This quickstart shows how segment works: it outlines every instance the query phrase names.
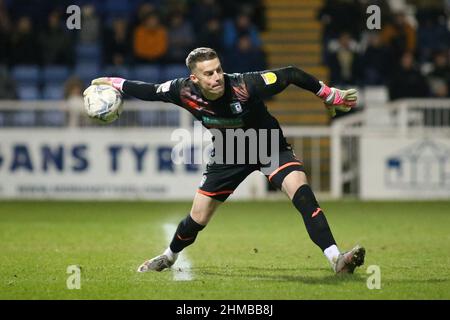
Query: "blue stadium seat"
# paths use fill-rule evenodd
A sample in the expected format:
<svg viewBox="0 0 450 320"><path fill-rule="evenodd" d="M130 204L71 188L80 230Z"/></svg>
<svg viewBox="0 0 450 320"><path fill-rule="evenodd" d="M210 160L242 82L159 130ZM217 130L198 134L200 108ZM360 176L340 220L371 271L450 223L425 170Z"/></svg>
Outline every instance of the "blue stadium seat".
<svg viewBox="0 0 450 320"><path fill-rule="evenodd" d="M0 127L4 127L6 124L6 114L1 112L0 110Z"/></svg>
<svg viewBox="0 0 450 320"><path fill-rule="evenodd" d="M43 80L46 85L51 84L57 83L60 84L64 82L69 78L70 74L70 69L65 66L51 65L43 68L42 73Z"/></svg>
<svg viewBox="0 0 450 320"><path fill-rule="evenodd" d="M17 91L19 99L24 100L37 100L41 98L39 90L37 85L20 85L17 87Z"/></svg>
<svg viewBox="0 0 450 320"><path fill-rule="evenodd" d="M182 64L172 64L166 66L162 68L161 81L161 82L165 82L165 81L177 78L182 78L187 77L189 76L189 72L186 66Z"/></svg>
<svg viewBox="0 0 450 320"><path fill-rule="evenodd" d="M160 81L160 74L161 74L159 66L155 65L137 65L132 73L130 79L134 80L138 80L146 82L157 83Z"/></svg>
<svg viewBox="0 0 450 320"><path fill-rule="evenodd" d="M60 100L64 99L64 86L62 83L58 84L49 84L47 83L44 88L43 91L42 95L43 99L54 100Z"/></svg>
<svg viewBox="0 0 450 320"><path fill-rule="evenodd" d="M99 45L95 44L79 44L76 48L76 60L78 64L85 63L99 63L101 59L101 48Z"/></svg>
<svg viewBox="0 0 450 320"><path fill-rule="evenodd" d="M10 123L14 126L32 126L36 125L36 113L33 111L17 111L12 113L12 123Z"/></svg>
<svg viewBox="0 0 450 320"><path fill-rule="evenodd" d="M124 66L119 66L109 65L105 67L103 71L103 75L106 76L123 77L121 78L129 79L131 74L131 72L129 68Z"/></svg>
<svg viewBox="0 0 450 320"><path fill-rule="evenodd" d="M18 85L38 85L40 81L40 75L41 77L39 66L35 65L18 65L14 67L13 67L11 71L11 75Z"/></svg>

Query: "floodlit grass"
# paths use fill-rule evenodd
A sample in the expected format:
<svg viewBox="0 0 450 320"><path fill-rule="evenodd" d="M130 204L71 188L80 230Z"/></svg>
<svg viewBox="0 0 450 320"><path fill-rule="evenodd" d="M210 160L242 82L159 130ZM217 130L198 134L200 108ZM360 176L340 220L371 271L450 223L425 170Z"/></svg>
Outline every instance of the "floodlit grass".
<svg viewBox="0 0 450 320"><path fill-rule="evenodd" d="M145 260L162 252L168 244L164 225L171 224L176 225L188 212L191 203L128 202L0 202L0 299L256 299L450 299L450 202L367 202L349 201L321 203L340 249L345 251L358 243L366 247L367 252L365 264L353 275L335 276L321 251L310 241L301 218L289 201L281 202L228 202L220 208L206 229L200 233L195 244L182 253L191 265L188 269L175 264L172 270L159 273L137 273L136 268ZM68 290L66 283L70 275L66 272L69 265L81 266L81 289ZM369 290L366 283L370 274L366 273L368 265L378 265L381 271L381 289ZM175 281L179 273L189 273L193 280Z"/></svg>

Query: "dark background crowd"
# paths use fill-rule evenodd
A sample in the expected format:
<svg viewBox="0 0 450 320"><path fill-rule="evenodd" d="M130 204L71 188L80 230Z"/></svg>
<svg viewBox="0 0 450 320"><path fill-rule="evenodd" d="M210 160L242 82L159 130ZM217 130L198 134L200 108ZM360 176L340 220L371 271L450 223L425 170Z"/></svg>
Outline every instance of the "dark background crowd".
<svg viewBox="0 0 450 320"><path fill-rule="evenodd" d="M89 0L0 0L0 99L61 99L81 92L91 79L105 74L156 82L187 75L184 59L190 50L199 46L214 47L219 53L227 73L266 69L267 65L261 35L266 29L266 12L263 0ZM450 97L450 63L449 1L441 0L378 1L356 0L326 0L316 17L322 24L322 61L330 70L329 84L337 86L386 86L391 99L406 97ZM371 4L379 5L381 14L381 30L368 30L366 23L368 16L366 9ZM78 5L81 9L81 30L68 30L66 23L70 15L65 9L71 5Z"/></svg>
<svg viewBox="0 0 450 320"><path fill-rule="evenodd" d="M267 65L259 33L265 29L264 10L261 1L243 0L236 1L198 0L129 0L125 1L113 0L70 1L42 0L0 0L0 99L61 99L73 93L78 95L91 79L103 75L111 75L156 82L187 75L187 71L184 62L188 52L198 46L214 47L221 57L227 72L235 72L266 69ZM70 30L65 23L74 11L67 13L65 9L71 5L78 5L81 10L81 29Z"/></svg>
<svg viewBox="0 0 450 320"><path fill-rule="evenodd" d="M323 62L330 68L330 81L333 85L386 86L389 91L389 96L392 100L408 97L449 97L450 73L449 57L450 39L449 24L450 2L442 0L377 1L347 0L327 0L318 14L318 19L323 23ZM368 30L366 22L369 15L365 9L372 4L379 5L381 16L381 30Z"/></svg>

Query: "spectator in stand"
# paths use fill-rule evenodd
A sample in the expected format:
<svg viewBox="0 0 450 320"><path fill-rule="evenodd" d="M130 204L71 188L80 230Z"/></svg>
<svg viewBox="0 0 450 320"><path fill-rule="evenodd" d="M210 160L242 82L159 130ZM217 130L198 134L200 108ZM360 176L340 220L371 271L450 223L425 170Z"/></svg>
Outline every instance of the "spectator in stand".
<svg viewBox="0 0 450 320"><path fill-rule="evenodd" d="M349 33L343 32L339 37L338 41L330 43L330 52L329 65L331 74L330 75L330 80L333 86L341 86L357 84L360 78L360 64L361 64L359 52L358 43L353 39Z"/></svg>
<svg viewBox="0 0 450 320"><path fill-rule="evenodd" d="M133 16L130 22L130 30L134 30L143 22L144 18L148 16L149 14L157 12L156 11L156 9L154 5L147 2L144 2L139 5L136 11L135 16Z"/></svg>
<svg viewBox="0 0 450 320"><path fill-rule="evenodd" d="M406 52L414 53L416 48L416 33L414 28L408 21L406 15L402 12L397 12L392 16L392 21L386 24L381 30L381 36L382 42L389 50L389 57L388 68L391 69L395 68Z"/></svg>
<svg viewBox="0 0 450 320"><path fill-rule="evenodd" d="M221 20L217 17L212 17L207 21L205 26L198 35L197 40L197 47L209 47L214 48L217 53L219 57L223 56L225 52L223 40L223 26Z"/></svg>
<svg viewBox="0 0 450 320"><path fill-rule="evenodd" d="M267 69L267 66L264 52L259 48L254 46L251 37L244 34L239 37L236 47L228 51L225 59L225 67L227 71L231 73L235 73L250 72L254 70L263 70Z"/></svg>
<svg viewBox="0 0 450 320"><path fill-rule="evenodd" d="M12 19L15 20L22 16L26 16L36 23L46 20L49 11L56 6L62 4L62 5L66 4L64 9L75 1L71 0L70 1L64 0L57 0L59 1L51 0L4 0L7 5Z"/></svg>
<svg viewBox="0 0 450 320"><path fill-rule="evenodd" d="M410 97L424 97L428 96L429 90L428 85L426 79L415 66L414 57L412 53L406 51L401 58L401 64L397 71L393 73L389 83L389 91L390 99L393 100Z"/></svg>
<svg viewBox="0 0 450 320"><path fill-rule="evenodd" d="M196 33L203 31L205 22L215 18L221 19L223 13L220 5L217 0L198 0L192 8L191 13L191 17L194 29Z"/></svg>
<svg viewBox="0 0 450 320"><path fill-rule="evenodd" d="M74 96L78 97L82 97L82 95L84 88L84 84L82 80L75 76L74 76L67 79L64 85L64 97L65 99L69 99Z"/></svg>
<svg viewBox="0 0 450 320"><path fill-rule="evenodd" d="M142 23L134 30L134 54L137 61L140 62L161 63L166 55L168 48L168 33L166 27L161 24L159 16L155 13L151 13L144 17Z"/></svg>
<svg viewBox="0 0 450 320"><path fill-rule="evenodd" d="M386 67L388 56L387 48L382 45L380 36L379 32L375 32L368 34L368 43L367 47L362 56L362 60L361 65L363 69L362 71L363 75L363 81L365 85L385 85L387 81L387 75L390 71Z"/></svg>
<svg viewBox="0 0 450 320"><path fill-rule="evenodd" d="M434 80L429 81L430 93L431 96L437 98L448 98L449 96L449 89L448 85L449 84L444 81L438 79L434 79Z"/></svg>
<svg viewBox="0 0 450 320"><path fill-rule="evenodd" d="M174 63L184 63L186 55L193 49L195 42L195 38L192 26L185 18L182 12L176 11L171 14L169 20L169 48L167 57L169 62Z"/></svg>
<svg viewBox="0 0 450 320"><path fill-rule="evenodd" d="M359 1L355 0L326 0L323 6L318 12L317 19L323 24L322 41L322 45L324 49L322 55L322 60L324 63L328 63L329 54L328 49L328 45L329 41L336 39L344 32L350 33L352 37L357 40L360 40L361 31L366 29L365 23L366 21L365 6L364 11ZM383 13L387 11L383 7L381 11Z"/></svg>
<svg viewBox="0 0 450 320"><path fill-rule="evenodd" d="M418 30L428 24L428 28L430 26L437 27L438 25L443 27L446 29L447 20L448 18L450 1L446 0L408 0L409 5L413 6L416 20L418 25ZM431 61L432 52L430 56ZM420 43L418 38L418 44Z"/></svg>
<svg viewBox="0 0 450 320"><path fill-rule="evenodd" d="M358 0L327 0L324 6L320 9L318 17L321 21L325 23L326 30L332 38L337 38L342 32L348 32L354 38L359 40L361 31L365 28L365 11Z"/></svg>
<svg viewBox="0 0 450 320"><path fill-rule="evenodd" d="M82 80L75 76L68 79L67 79L64 85L64 98L67 102L69 108L79 108L82 104L83 106L83 95L82 95L84 88L84 84Z"/></svg>
<svg viewBox="0 0 450 320"><path fill-rule="evenodd" d="M45 30L41 33L39 38L40 46L44 54L42 56L42 63L49 65L53 64L64 65L74 65L74 43L70 35L66 32L61 20L60 12L53 10L48 17L48 24Z"/></svg>
<svg viewBox="0 0 450 320"><path fill-rule="evenodd" d="M236 16L236 12L244 12L249 15L251 20L256 26L259 31L266 31L265 5L263 0L240 0L238 1L224 1L221 3L225 19L232 19Z"/></svg>
<svg viewBox="0 0 450 320"><path fill-rule="evenodd" d="M259 32L256 27L252 22L250 16L244 12L240 12L233 21L229 19L224 23L224 43L226 48L229 49L235 48L241 35L245 35L249 36L252 43L252 47L261 48L261 40L259 34Z"/></svg>
<svg viewBox="0 0 450 320"><path fill-rule="evenodd" d="M419 23L417 32L418 44L418 51L420 62L423 63L432 60L433 53L439 50L442 50L450 47L450 33L447 26L447 22L444 13L431 11L432 12L425 12L417 13Z"/></svg>
<svg viewBox="0 0 450 320"><path fill-rule="evenodd" d="M164 5L161 5L157 8L159 8L160 15L165 18L161 19L165 22L170 22L170 17L171 17L173 13L178 12L182 13L185 17L187 15L189 8L191 4L192 0L163 0Z"/></svg>
<svg viewBox="0 0 450 320"><path fill-rule="evenodd" d="M33 25L31 19L25 16L19 18L15 29L13 32L11 39L11 45L10 56L11 64L15 65L22 64L40 64L41 54L40 56L41 51L37 39L37 37L33 30Z"/></svg>
<svg viewBox="0 0 450 320"><path fill-rule="evenodd" d="M111 65L120 66L130 64L132 59L131 56L131 43L129 39L127 20L124 18L115 18L112 23L112 27L107 29L104 36L103 55L103 60L107 65Z"/></svg>

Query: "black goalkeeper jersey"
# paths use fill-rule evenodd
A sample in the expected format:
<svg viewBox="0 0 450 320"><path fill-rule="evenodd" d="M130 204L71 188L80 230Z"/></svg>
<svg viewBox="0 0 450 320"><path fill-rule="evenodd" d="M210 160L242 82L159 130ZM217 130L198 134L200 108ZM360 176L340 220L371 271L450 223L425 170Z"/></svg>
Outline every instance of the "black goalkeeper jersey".
<svg viewBox="0 0 450 320"><path fill-rule="evenodd" d="M246 73L224 74L224 81L225 89L224 94L221 98L214 100L209 100L203 96L199 87L189 78L174 79L161 84L152 84L135 81L125 81L123 85L123 92L143 100L170 102L187 110L208 129L216 129L211 131L213 135L213 142L218 132L222 134L224 147L226 145L225 136L225 130L244 130L253 129L258 132L262 129L267 129L267 139L266 143L269 150L271 145L270 136L270 130L278 130L278 141L279 149L283 150L289 147L278 121L269 112L263 100L282 91L291 83L315 93L319 91L320 87L318 80L306 73L294 67L287 67L280 69ZM258 145L260 144L258 135Z"/></svg>

